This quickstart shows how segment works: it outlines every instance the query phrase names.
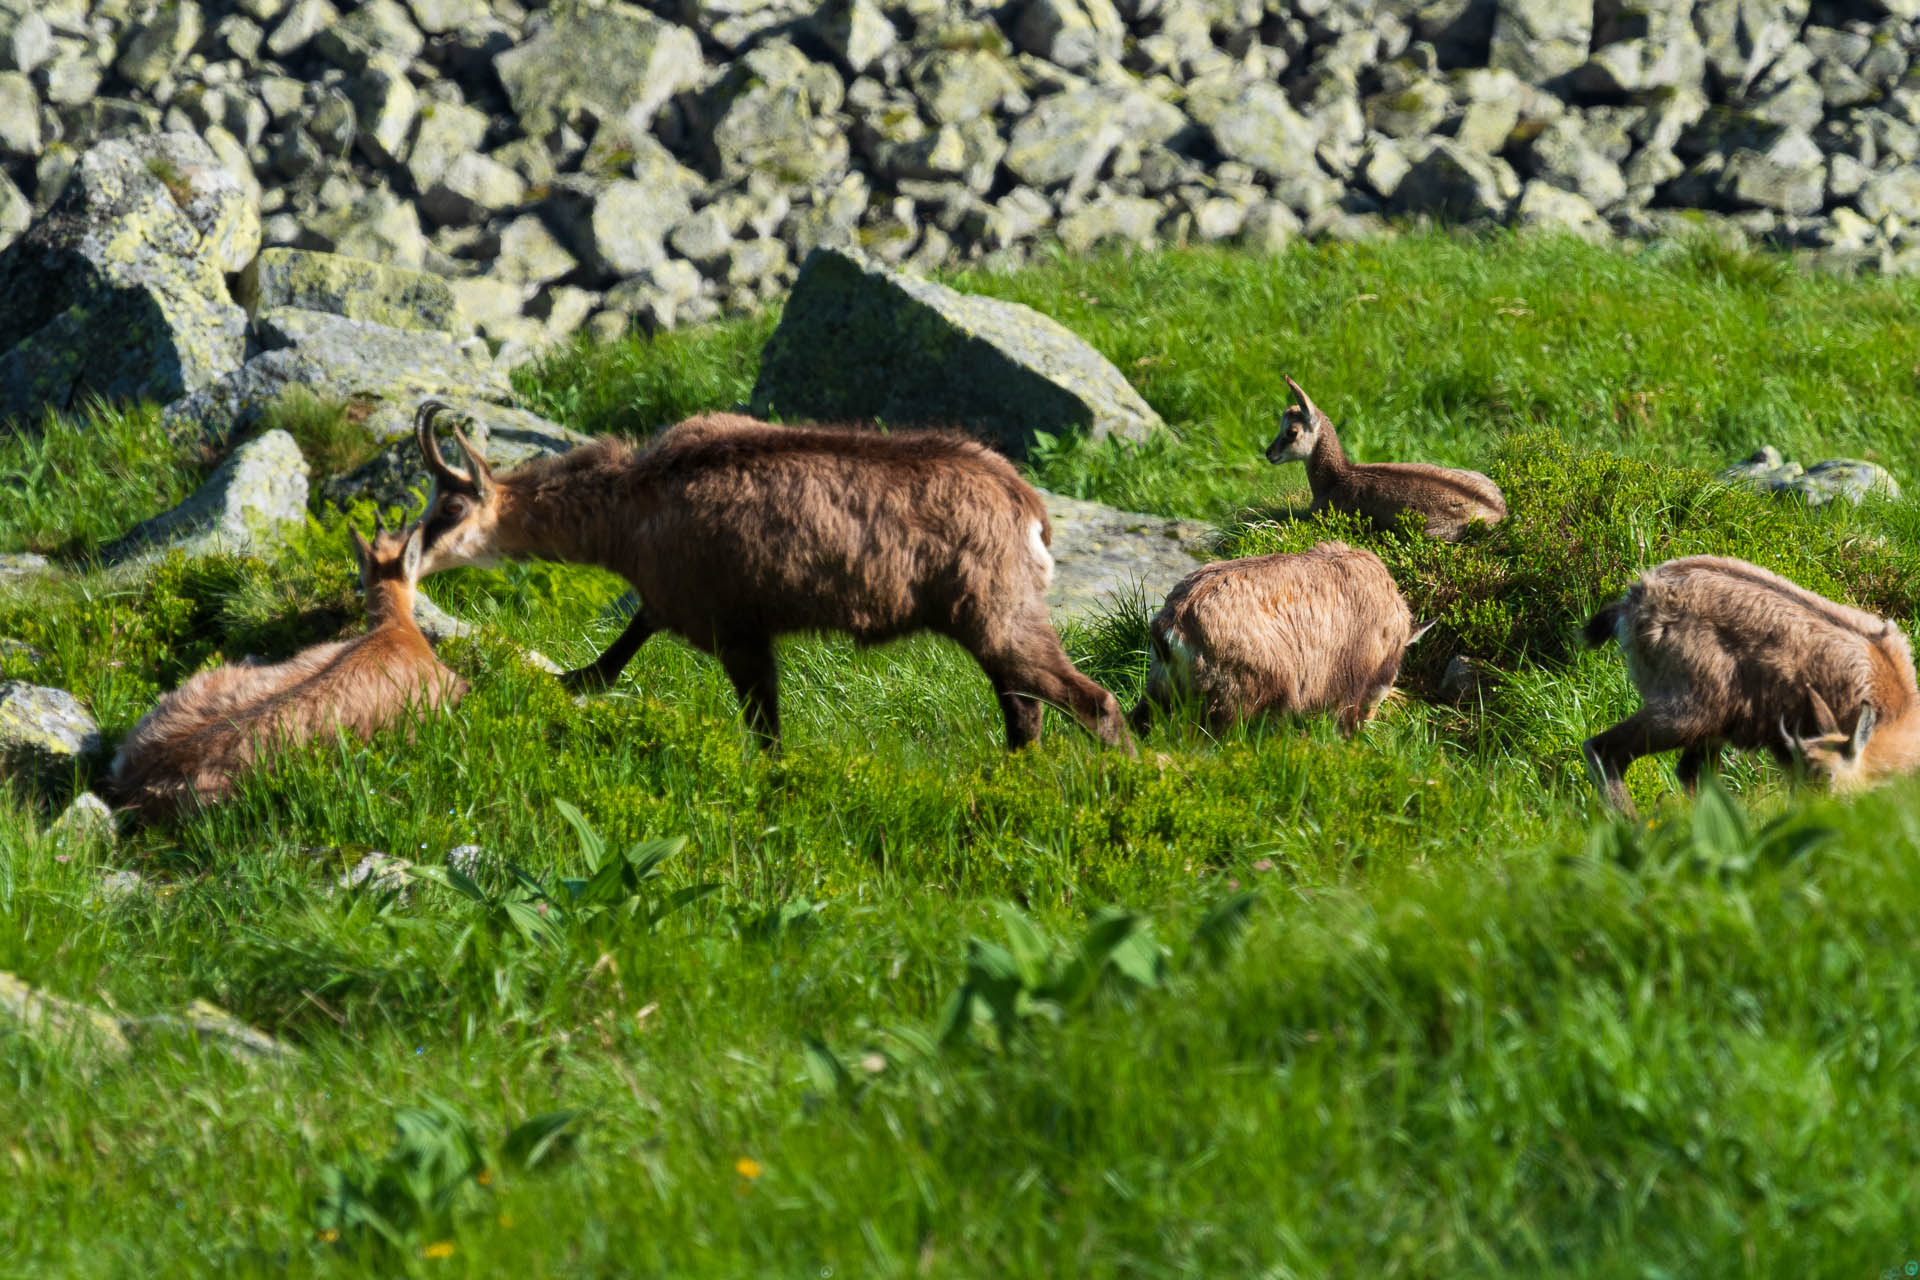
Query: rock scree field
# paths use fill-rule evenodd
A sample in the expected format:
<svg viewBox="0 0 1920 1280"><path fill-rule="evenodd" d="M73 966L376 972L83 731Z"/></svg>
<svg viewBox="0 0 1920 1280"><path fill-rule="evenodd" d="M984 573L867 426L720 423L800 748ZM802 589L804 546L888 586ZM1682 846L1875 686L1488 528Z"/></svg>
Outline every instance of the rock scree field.
<svg viewBox="0 0 1920 1280"><path fill-rule="evenodd" d="M117 557L127 531L181 504L222 458L150 406L82 409L0 437L0 679L0 729L30 686L64 691L45 741L11 748L0 835L0 1273L690 1275L1878 1275L1920 1256L1920 781L1900 780L1843 804L1740 752L1690 801L1658 758L1627 773L1642 822L1607 817L1581 770L1579 742L1637 705L1617 656L1579 649L1579 626L1646 566L1686 553L1740 555L1826 595L1920 628L1920 501L1884 495L1814 506L1714 478L1755 451L1875 462L1910 489L1920 470L1920 284L1822 275L1700 238L1605 246L1495 234L1295 246L1282 255L1212 248L1068 259L943 277L968 292L1024 302L1091 342L1167 425L1137 443L1041 435L1021 465L1050 493L1204 524L1211 558L1299 549L1335 536L1378 553L1431 632L1409 651L1397 694L1349 741L1327 719L1253 722L1215 736L1174 716L1129 756L1100 748L1052 712L1038 747L1008 755L984 677L955 645L926 636L865 651L830 636L781 643L785 754L758 751L716 663L657 637L609 693L575 702L528 653L577 667L618 633L620 581L551 563L449 571L421 589L469 626L439 652L473 687L456 711L359 743L322 740L196 816L123 832L73 799L159 694L216 662L286 655L362 627L350 532L405 491L403 454L375 456L348 404L316 393L283 397L258 425L293 438L317 478L274 537ZM560 350L512 372L524 408L580 432L632 434L750 398L776 313ZM1511 514L1454 545L1307 510L1305 475L1264 461L1292 374L1313 391L1353 458L1468 466L1500 484ZM1147 597L1121 590L1061 627L1073 661L1130 705L1145 678ZM318 481L366 464L384 480L333 500Z"/></svg>

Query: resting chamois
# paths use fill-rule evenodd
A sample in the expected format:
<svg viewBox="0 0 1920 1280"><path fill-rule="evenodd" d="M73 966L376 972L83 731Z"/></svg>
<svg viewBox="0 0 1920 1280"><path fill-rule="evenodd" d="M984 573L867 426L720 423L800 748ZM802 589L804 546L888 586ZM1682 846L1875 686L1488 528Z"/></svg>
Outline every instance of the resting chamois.
<svg viewBox="0 0 1920 1280"><path fill-rule="evenodd" d="M467 681L441 665L413 619L414 586L419 570L424 533L418 524L403 532L382 531L377 524L373 544L353 531L370 629L357 638L310 647L279 664L267 665L251 660L201 673L165 696L128 734L112 762L106 789L113 802L151 818L226 798L243 772L266 765L288 747L341 729L363 741L411 712L453 705L467 692Z"/></svg>
<svg viewBox="0 0 1920 1280"><path fill-rule="evenodd" d="M1144 733L1154 706L1168 707L1179 695L1195 696L1202 714L1215 731L1264 711L1299 715L1334 710L1341 733L1350 736L1393 687L1405 649L1432 624L1415 627L1405 599L1376 554L1338 542L1325 542L1299 554L1277 554L1216 562L1197 569L1175 585L1151 625L1150 667L1145 692L1131 715L1135 732Z"/></svg>
<svg viewBox="0 0 1920 1280"><path fill-rule="evenodd" d="M1313 498L1311 513L1327 508L1361 515L1382 529L1392 529L1403 512L1414 511L1424 520L1426 534L1442 541L1457 541L1474 521L1495 524L1507 516L1507 507L1500 489L1483 473L1419 463L1353 463L1348 460L1331 422L1290 376L1286 380L1298 403L1284 411L1281 428L1264 454L1271 464L1304 461Z"/></svg>
<svg viewBox="0 0 1920 1280"><path fill-rule="evenodd" d="M1920 699L1908 640L1893 622L1835 603L1754 564L1731 558L1699 556L1668 561L1644 572L1622 599L1597 612L1583 630L1591 646L1617 640L1644 705L1630 717L1586 741L1582 750L1594 781L1610 804L1632 813L1623 775L1634 758L1680 748L1676 776L1689 791L1724 745L1766 750L1788 768L1799 756L1838 792L1856 790L1920 765Z"/></svg>
<svg viewBox="0 0 1920 1280"><path fill-rule="evenodd" d="M597 565L625 578L644 602L625 630L595 662L562 676L570 688L611 684L650 635L668 629L721 661L756 735L773 748L780 739L774 637L797 631L838 630L867 645L927 629L960 642L986 672L1003 713L1007 746L1014 750L1040 737L1043 702L1065 708L1104 743L1130 746L1114 696L1073 667L1048 620L1045 595L1052 568L1049 521L1042 500L1006 460L972 439L942 432L882 433L865 429L780 427L733 414L703 414L669 429L644 449L606 438L495 476L455 426L463 469L446 463L434 433L434 420L447 406L428 400L417 411L415 432L436 487L427 509L423 573L506 558L537 557Z"/></svg>

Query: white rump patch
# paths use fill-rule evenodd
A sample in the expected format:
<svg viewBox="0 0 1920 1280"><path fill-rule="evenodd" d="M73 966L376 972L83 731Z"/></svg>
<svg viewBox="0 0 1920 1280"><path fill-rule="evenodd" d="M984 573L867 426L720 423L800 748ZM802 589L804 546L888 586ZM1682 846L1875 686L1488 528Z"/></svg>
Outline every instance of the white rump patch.
<svg viewBox="0 0 1920 1280"><path fill-rule="evenodd" d="M1162 638L1166 653L1165 675L1173 689L1185 693L1190 693L1193 687L1193 670L1198 653L1177 630L1168 630ZM1159 656L1156 652L1153 663L1158 664Z"/></svg>
<svg viewBox="0 0 1920 1280"><path fill-rule="evenodd" d="M1050 586L1052 581L1054 566L1054 561L1042 535L1042 522L1037 519L1029 520L1028 533L1029 547L1043 576L1043 585Z"/></svg>

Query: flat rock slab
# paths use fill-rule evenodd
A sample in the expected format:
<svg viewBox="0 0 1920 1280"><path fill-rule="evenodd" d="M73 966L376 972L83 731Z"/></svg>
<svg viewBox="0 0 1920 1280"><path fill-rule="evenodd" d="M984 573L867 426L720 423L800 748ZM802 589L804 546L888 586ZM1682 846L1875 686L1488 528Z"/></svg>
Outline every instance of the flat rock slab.
<svg viewBox="0 0 1920 1280"><path fill-rule="evenodd" d="M1214 531L1207 523L1123 511L1103 504L1069 498L1042 491L1052 528L1051 547L1056 566L1047 601L1056 620L1082 619L1123 605L1142 595L1149 613L1156 611L1175 583L1211 558L1209 551Z"/></svg>
<svg viewBox="0 0 1920 1280"><path fill-rule="evenodd" d="M63 690L14 681L0 682L0 773L45 779L59 776L80 759L98 754L103 744L97 723L78 700Z"/></svg>
<svg viewBox="0 0 1920 1280"><path fill-rule="evenodd" d="M158 558L177 548L193 556L232 552L259 552L277 544L279 533L305 520L310 468L295 441L287 432L274 429L236 449L199 490L179 506L138 525L103 552L103 559L114 564Z"/></svg>
<svg viewBox="0 0 1920 1280"><path fill-rule="evenodd" d="M1139 442L1161 427L1162 421L1111 363L1058 322L1024 305L971 295L895 272L846 250L821 248L808 255L779 324L763 351L750 411L761 417L959 426L972 431L1012 456L1023 456L1038 433L1082 430L1095 439L1114 436Z"/></svg>
<svg viewBox="0 0 1920 1280"><path fill-rule="evenodd" d="M453 293L443 278L427 273L338 255L271 246L261 251L235 282L237 299L254 316L284 307L324 313L399 329L459 333L459 321Z"/></svg>
<svg viewBox="0 0 1920 1280"><path fill-rule="evenodd" d="M1829 459L1804 468L1798 463L1787 459L1774 446L1764 446L1748 458L1724 469L1718 476L1723 482L1747 487L1763 493L1798 497L1811 506L1820 506L1839 498L1857 504L1871 495L1898 501L1901 495L1900 486L1885 469L1871 462L1854 459Z"/></svg>

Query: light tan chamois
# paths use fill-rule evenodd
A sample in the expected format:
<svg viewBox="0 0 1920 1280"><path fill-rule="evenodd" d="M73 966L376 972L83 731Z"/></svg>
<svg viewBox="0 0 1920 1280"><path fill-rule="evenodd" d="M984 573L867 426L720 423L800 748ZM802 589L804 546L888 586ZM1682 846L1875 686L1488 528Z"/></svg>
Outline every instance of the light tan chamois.
<svg viewBox="0 0 1920 1280"><path fill-rule="evenodd" d="M269 766L275 755L294 745L342 730L361 740L413 713L451 706L469 689L466 680L440 664L411 613L425 535L419 524L398 532L381 530L370 544L354 530L369 629L353 639L312 646L281 663L269 665L252 660L203 672L167 695L126 736L111 765L106 789L114 803L153 818L227 798L241 773Z"/></svg>
<svg viewBox="0 0 1920 1280"><path fill-rule="evenodd" d="M1195 570L1174 587L1151 625L1150 667L1146 690L1130 716L1136 732L1145 732L1153 707L1167 708L1180 698L1194 698L1207 722L1216 731L1261 712L1301 715L1332 710L1342 733L1350 737L1392 688L1406 648L1432 625L1415 626L1406 601L1377 555L1341 542L1323 542L1302 553L1259 556L1212 563Z"/></svg>
<svg viewBox="0 0 1920 1280"><path fill-rule="evenodd" d="M424 573L507 558L536 557L596 565L625 578L643 603L629 624L597 660L562 677L571 688L604 688L654 632L668 629L719 660L738 694L750 728L771 748L780 732L773 639L797 631L839 631L866 645L924 630L951 637L986 671L1003 714L1007 746L1014 750L1040 737L1043 703L1063 708L1103 742L1132 749L1114 696L1074 668L1049 621L1045 596L1052 569L1048 512L1037 493L1005 459L970 438L942 432L883 433L860 428L782 427L727 413L702 415L670 428L643 449L606 438L495 476L454 426L463 468L449 466L440 451L433 424L446 405L428 400L416 412L416 436L436 485L425 516Z"/></svg>
<svg viewBox="0 0 1920 1280"><path fill-rule="evenodd" d="M1266 450L1267 461L1276 465L1304 461L1313 498L1310 514L1326 508L1357 514L1384 530L1396 527L1403 512L1413 511L1424 519L1426 534L1442 541L1457 541L1474 521L1492 525L1507 517L1507 506L1499 487L1483 473L1419 463L1355 463L1348 461L1332 423L1291 377L1285 379L1297 402L1284 411L1281 428Z"/></svg>
<svg viewBox="0 0 1920 1280"><path fill-rule="evenodd" d="M1698 556L1668 561L1645 571L1622 599L1600 610L1583 628L1589 646L1617 640L1644 705L1630 717L1584 742L1583 754L1596 785L1610 804L1632 814L1623 772L1638 757L1680 748L1676 776L1688 791L1725 745L1769 751L1785 768L1802 759L1837 792L1855 791L1920 765L1920 700L1909 643L1894 622L1827 600L1768 570L1738 559Z"/></svg>

